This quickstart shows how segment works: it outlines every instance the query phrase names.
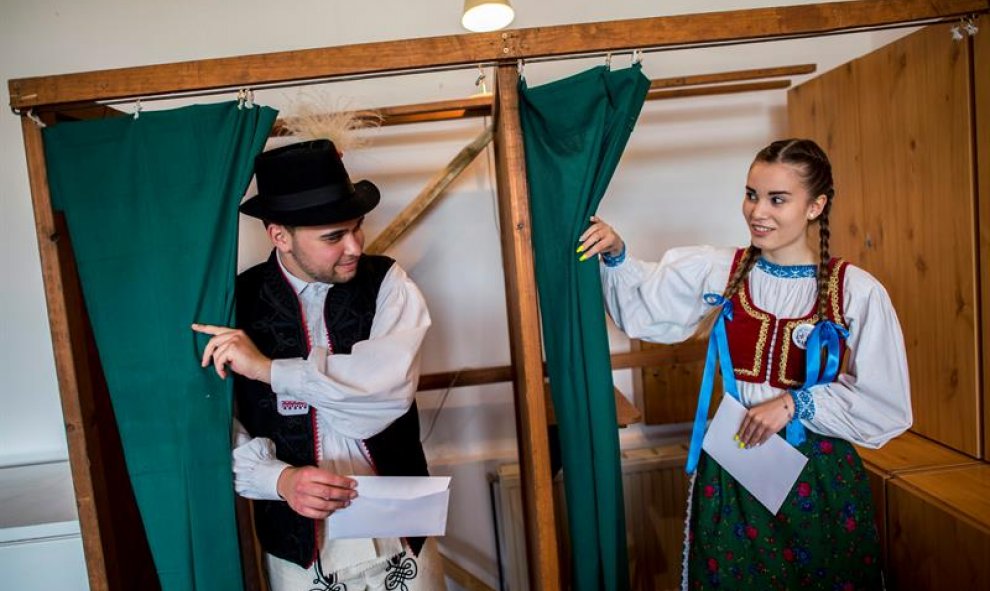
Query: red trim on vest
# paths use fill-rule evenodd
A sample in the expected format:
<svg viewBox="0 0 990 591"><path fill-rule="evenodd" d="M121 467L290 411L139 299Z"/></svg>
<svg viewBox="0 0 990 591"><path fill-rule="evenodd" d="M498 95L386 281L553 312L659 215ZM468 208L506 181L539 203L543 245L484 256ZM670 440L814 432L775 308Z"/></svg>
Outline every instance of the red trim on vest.
<svg viewBox="0 0 990 591"><path fill-rule="evenodd" d="M759 384L767 381L776 388L787 389L803 386L806 371L806 351L795 345L792 339L793 330L800 324L815 324L818 320L816 299L807 315L797 318L779 318L761 309L754 303L747 278L742 287L731 299L733 306L733 319L726 323L728 342L736 379ZM844 277L848 262L834 257L829 263L828 300L825 317L845 327L843 304ZM739 249L735 254L730 272L730 277L734 274L746 249ZM845 342L840 340L840 359L845 353Z"/></svg>

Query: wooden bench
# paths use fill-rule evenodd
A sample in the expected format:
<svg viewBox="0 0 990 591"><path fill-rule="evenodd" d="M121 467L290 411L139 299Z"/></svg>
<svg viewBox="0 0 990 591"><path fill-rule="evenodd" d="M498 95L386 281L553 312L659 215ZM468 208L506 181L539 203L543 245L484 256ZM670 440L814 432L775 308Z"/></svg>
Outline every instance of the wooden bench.
<svg viewBox="0 0 990 591"><path fill-rule="evenodd" d="M887 573L889 589L912 590L985 589L990 585L990 464L975 463L971 465L934 471L922 471L900 474L887 482L887 503L889 558Z"/></svg>
<svg viewBox="0 0 990 591"><path fill-rule="evenodd" d="M965 466L976 466L980 463L971 457L961 453L909 431L889 442L881 449L857 448L869 477L875 505L877 522L882 549L883 563L888 570L891 566L889 525L890 521L888 502L889 493L892 481L910 474L921 473L934 473Z"/></svg>

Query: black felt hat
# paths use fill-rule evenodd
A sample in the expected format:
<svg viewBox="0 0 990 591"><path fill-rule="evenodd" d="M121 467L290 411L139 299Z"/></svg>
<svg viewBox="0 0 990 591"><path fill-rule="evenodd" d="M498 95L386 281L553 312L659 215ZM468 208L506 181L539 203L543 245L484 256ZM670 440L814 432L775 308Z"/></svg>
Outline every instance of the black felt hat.
<svg viewBox="0 0 990 591"><path fill-rule="evenodd" d="M258 154L255 160L255 173L259 193L241 204L239 210L244 214L279 224L294 226L313 226L330 224L358 218L369 212L380 202L380 192L374 184L366 179L352 184L333 142L324 139L293 144Z"/></svg>

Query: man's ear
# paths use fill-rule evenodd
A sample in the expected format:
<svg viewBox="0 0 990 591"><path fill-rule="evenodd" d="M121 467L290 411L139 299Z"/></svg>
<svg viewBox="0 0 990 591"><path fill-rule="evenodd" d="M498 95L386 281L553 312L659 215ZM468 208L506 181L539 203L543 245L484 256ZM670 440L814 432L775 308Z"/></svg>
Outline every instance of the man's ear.
<svg viewBox="0 0 990 591"><path fill-rule="evenodd" d="M288 227L280 224L272 223L266 227L266 231L274 247L278 249L281 252L288 252L291 246L291 233Z"/></svg>

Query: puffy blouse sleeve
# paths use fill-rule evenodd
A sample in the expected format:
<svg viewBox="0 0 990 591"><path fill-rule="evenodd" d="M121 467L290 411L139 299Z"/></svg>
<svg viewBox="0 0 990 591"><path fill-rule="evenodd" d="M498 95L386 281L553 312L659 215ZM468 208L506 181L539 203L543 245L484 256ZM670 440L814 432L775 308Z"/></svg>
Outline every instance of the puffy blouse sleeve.
<svg viewBox="0 0 990 591"><path fill-rule="evenodd" d="M336 431L345 437L365 439L379 433L408 411L414 399L420 373L420 348L431 321L425 300L418 288L398 264L393 264L382 283L376 304L376 311L368 339L356 343L349 354L329 354L326 348L314 346L307 359L281 359L272 362L272 388L276 393L288 395L305 402L327 413Z"/></svg>
<svg viewBox="0 0 990 591"><path fill-rule="evenodd" d="M734 253L734 249L705 246L695 246L670 249L659 263L643 261L630 256L616 267L601 265L601 271L605 302L609 314L618 327L630 337L660 343L674 343L684 341L694 333L699 323L712 308L703 301L703 294L710 292L722 294L726 285Z"/></svg>
<svg viewBox="0 0 990 591"><path fill-rule="evenodd" d="M913 419L910 398L910 387L904 340L898 319L887 292L877 280L861 269L851 266L847 269L844 288L844 310L850 335L847 342L849 358L846 372L840 374L835 382L811 388L805 403L798 401L798 414L807 427L820 434L842 438L865 447L878 448L910 427Z"/></svg>

